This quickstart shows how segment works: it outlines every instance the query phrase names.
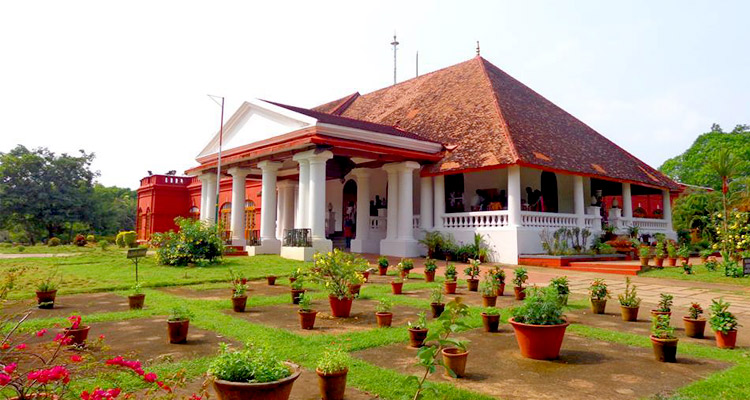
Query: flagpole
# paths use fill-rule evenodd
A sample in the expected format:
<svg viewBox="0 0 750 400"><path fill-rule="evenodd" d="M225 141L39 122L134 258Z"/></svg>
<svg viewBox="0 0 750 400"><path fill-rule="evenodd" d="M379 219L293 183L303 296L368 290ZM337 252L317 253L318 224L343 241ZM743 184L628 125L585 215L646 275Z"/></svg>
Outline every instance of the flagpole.
<svg viewBox="0 0 750 400"><path fill-rule="evenodd" d="M224 112L224 104L225 100L223 96L221 98L221 120L220 129L218 154L217 173L216 197L214 214L215 212L215 223L218 224L219 222L219 210L220 206L219 201L221 174L222 149L223 139Z"/></svg>

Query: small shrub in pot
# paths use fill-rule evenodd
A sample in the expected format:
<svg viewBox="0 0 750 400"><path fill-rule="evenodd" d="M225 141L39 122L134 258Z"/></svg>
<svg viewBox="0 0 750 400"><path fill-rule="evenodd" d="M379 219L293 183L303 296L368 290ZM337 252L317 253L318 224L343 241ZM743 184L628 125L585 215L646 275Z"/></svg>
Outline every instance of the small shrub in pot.
<svg viewBox="0 0 750 400"><path fill-rule="evenodd" d="M313 329L317 313L317 311L312 308L312 299L311 295L303 293L299 300L299 309L298 313L300 318L301 329L309 330Z"/></svg>
<svg viewBox="0 0 750 400"><path fill-rule="evenodd" d="M445 305L443 301L443 292L440 287L435 287L431 292L430 297L432 316L433 318L437 318L441 315L444 310Z"/></svg>
<svg viewBox="0 0 750 400"><path fill-rule="evenodd" d="M550 286L554 288L558 293L560 301L563 305L567 305L570 292L569 281L566 275L560 277L552 278L550 281Z"/></svg>
<svg viewBox="0 0 750 400"><path fill-rule="evenodd" d="M36 290L36 296L37 300L38 308L45 309L50 309L54 308L54 303L56 296L58 288L57 283L53 281L56 274L56 271L51 274L44 280L37 285Z"/></svg>
<svg viewBox="0 0 750 400"><path fill-rule="evenodd" d="M391 285L392 293L395 294L402 294L403 285L404 283L402 278L398 277L391 281Z"/></svg>
<svg viewBox="0 0 750 400"><path fill-rule="evenodd" d="M701 317L704 311L703 310L699 303L692 303L688 310L688 315L684 316L683 320L685 328L685 333L687 337L698 338L703 338L706 324L706 319Z"/></svg>
<svg viewBox="0 0 750 400"><path fill-rule="evenodd" d="M326 349L317 364L316 371L318 378L320 393L322 400L343 400L346 387L346 381L350 360L349 355L341 348L337 346L333 346Z"/></svg>
<svg viewBox="0 0 750 400"><path fill-rule="evenodd" d="M500 315L500 310L494 307L487 307L485 311L481 313L483 324L485 332L497 332L498 330Z"/></svg>
<svg viewBox="0 0 750 400"><path fill-rule="evenodd" d="M495 280L492 276L487 274L480 285L480 289L479 290L483 300L483 307L495 307L497 300L497 292L498 288Z"/></svg>
<svg viewBox="0 0 750 400"><path fill-rule="evenodd" d="M393 304L391 301L385 298L381 298L376 306L376 318L378 327L391 327L393 315L391 311Z"/></svg>
<svg viewBox="0 0 750 400"><path fill-rule="evenodd" d="M300 298L305 292L304 286L304 282L302 278L298 278L290 284L290 288L291 294L292 304L299 304Z"/></svg>
<svg viewBox="0 0 750 400"><path fill-rule="evenodd" d="M638 316L639 306L642 300L637 295L637 291L636 286L632 284L630 278L626 277L626 285L625 292L617 296L621 307L621 315L623 321L636 321Z"/></svg>
<svg viewBox="0 0 750 400"><path fill-rule="evenodd" d="M497 296L503 296L504 292L506 276L505 271L499 266L493 266L489 271L489 273L493 278L498 286Z"/></svg>
<svg viewBox="0 0 750 400"><path fill-rule="evenodd" d="M408 329L410 337L410 346L416 348L423 347L425 339L428 333L427 321L425 312L419 312L418 315L418 319L416 323L408 322Z"/></svg>
<svg viewBox="0 0 750 400"><path fill-rule="evenodd" d="M480 263L479 259L471 259L470 257L469 262L470 266L464 269L464 273L470 278L467 279L468 289L470 291L478 291L478 285L479 281L478 277L480 273Z"/></svg>
<svg viewBox="0 0 750 400"><path fill-rule="evenodd" d="M331 312L334 317L343 318L349 317L354 297L351 292L350 285L360 274L357 272L368 267L367 261L359 255L352 253L346 253L335 248L332 252L324 253L316 253L314 257L314 265L311 275L315 281L325 287L328 293Z"/></svg>
<svg viewBox="0 0 750 400"><path fill-rule="evenodd" d="M563 306L559 300L558 291L551 287L541 288L533 287L522 305L511 310L513 317L508 320L514 328L516 339L523 357L535 359L549 360L558 358L564 336L568 323L563 317Z"/></svg>
<svg viewBox="0 0 750 400"><path fill-rule="evenodd" d="M139 310L143 308L145 300L145 295L142 290L142 286L140 281L133 286L130 294L128 295L129 309L134 310Z"/></svg>
<svg viewBox="0 0 750 400"><path fill-rule="evenodd" d="M651 334L650 338L652 342L655 357L657 361L666 362L676 362L676 356L678 340L674 334L674 328L670 326L670 316L665 314L661 314L653 316L652 321Z"/></svg>
<svg viewBox="0 0 750 400"><path fill-rule="evenodd" d="M648 246L640 246L638 252L639 252L639 256L640 262L642 267L647 268L648 268L651 255L651 248Z"/></svg>
<svg viewBox="0 0 750 400"><path fill-rule="evenodd" d="M177 344L186 342L188 334L190 319L195 315L188 308L182 305L179 305L172 308L171 313L167 320L169 341L171 343Z"/></svg>
<svg viewBox="0 0 750 400"><path fill-rule="evenodd" d="M457 271L455 265L451 263L447 263L445 271L445 277L444 286L446 294L455 294L457 285Z"/></svg>
<svg viewBox="0 0 750 400"><path fill-rule="evenodd" d="M437 265L434 259L428 258L424 261L425 267L424 266L425 273L425 282L434 282L435 274L437 269Z"/></svg>
<svg viewBox="0 0 750 400"><path fill-rule="evenodd" d="M233 308L233 312L244 312L246 307L247 299L248 297L246 293L247 289L246 285L240 282L234 283L232 298Z"/></svg>
<svg viewBox="0 0 750 400"><path fill-rule="evenodd" d="M665 293L660 293L660 299L658 303L657 309L651 310L652 316L663 315L667 315L671 316L671 307L673 303L673 299L674 299L673 295Z"/></svg>
<svg viewBox="0 0 750 400"><path fill-rule="evenodd" d="M519 267L514 270L514 275L513 280L515 296L516 300L524 300L525 296L525 289L524 285L528 278L528 273L527 268Z"/></svg>
<svg viewBox="0 0 750 400"><path fill-rule="evenodd" d="M604 279L595 279L591 284L589 288L589 294L591 306L591 309L594 314L604 314L606 306L607 299L611 297L608 287Z"/></svg>
<svg viewBox="0 0 750 400"><path fill-rule="evenodd" d="M86 325L81 325L82 320L81 316L74 315L67 318L70 323L70 326L64 329L64 334L66 338L69 338L70 344L76 346L84 346L85 342L87 339L90 330L90 326Z"/></svg>
<svg viewBox="0 0 750 400"><path fill-rule="evenodd" d="M389 263L388 258L384 256L380 256L378 259L378 263L379 275L383 276L387 274L387 270L389 266Z"/></svg>
<svg viewBox="0 0 750 400"><path fill-rule="evenodd" d="M414 267L413 260L406 258L404 259L403 259L397 264L397 268L400 274L401 278L408 279L408 276L410 272Z"/></svg>
<svg viewBox="0 0 750 400"><path fill-rule="evenodd" d="M732 349L736 346L737 328L740 326L735 315L728 310L730 304L721 299L717 300L713 299L710 308L710 312L709 323L712 329L715 333L718 348L727 348Z"/></svg>

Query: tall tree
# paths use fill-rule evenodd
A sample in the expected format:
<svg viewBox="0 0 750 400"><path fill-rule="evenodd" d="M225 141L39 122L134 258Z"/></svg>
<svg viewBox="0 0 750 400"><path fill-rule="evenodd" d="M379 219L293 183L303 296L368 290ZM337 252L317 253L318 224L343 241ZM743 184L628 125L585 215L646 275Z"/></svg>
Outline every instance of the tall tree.
<svg viewBox="0 0 750 400"><path fill-rule="evenodd" d="M99 174L89 170L95 154L88 154L81 149L79 156L72 156L65 153L58 156L44 147L30 150L20 145L6 153L0 153L0 222L4 225L12 224L22 228L26 233L30 242L35 243L39 237L40 232L45 232L48 238L61 233L74 222L87 222L91 217L91 195L93 188L93 179Z"/></svg>
<svg viewBox="0 0 750 400"><path fill-rule="evenodd" d="M127 188L111 187L106 187L98 183L94 185L92 198L93 208L90 223L92 230L98 234L105 235L113 235L122 230L134 230L135 226L136 204L137 196L135 192Z"/></svg>

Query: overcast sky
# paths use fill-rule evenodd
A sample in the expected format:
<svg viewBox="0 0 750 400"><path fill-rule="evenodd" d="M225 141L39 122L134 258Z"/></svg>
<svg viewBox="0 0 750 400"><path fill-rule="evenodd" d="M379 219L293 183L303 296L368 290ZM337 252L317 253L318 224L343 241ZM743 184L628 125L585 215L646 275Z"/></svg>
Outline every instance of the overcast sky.
<svg viewBox="0 0 750 400"><path fill-rule="evenodd" d="M458 2L368 1L235 2L141 1L7 1L0 4L0 153L20 144L30 147L45 146L56 152L75 152L79 149L97 153L94 168L100 171L102 184L136 188L148 169L160 174L176 168L180 173L195 164L195 157L218 129L219 109L205 94L226 95L229 115L246 99L263 98L308 108L358 91L363 94L388 85L392 82L392 35L396 29L399 42L399 80L415 75L415 52L419 50L420 74L467 60L475 55L475 41L480 40L482 56L654 167L687 149L697 136L716 122L728 130L739 123L750 123L750 23L750 2L644 1L519 1Z"/></svg>

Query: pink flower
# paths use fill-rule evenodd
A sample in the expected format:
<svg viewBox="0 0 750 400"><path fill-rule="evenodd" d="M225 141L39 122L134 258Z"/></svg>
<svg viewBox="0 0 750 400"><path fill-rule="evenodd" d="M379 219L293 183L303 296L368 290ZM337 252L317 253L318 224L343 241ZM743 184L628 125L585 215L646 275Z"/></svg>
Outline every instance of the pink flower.
<svg viewBox="0 0 750 400"><path fill-rule="evenodd" d="M71 355L70 358L71 362L76 363L81 362L83 358L79 355Z"/></svg>
<svg viewBox="0 0 750 400"><path fill-rule="evenodd" d="M105 339L105 335L103 334L102 333L99 337L99 340L103 340Z"/></svg>
<svg viewBox="0 0 750 400"><path fill-rule="evenodd" d="M113 399L120 395L121 389L116 388L105 390L99 389L97 386L90 394L87 390L82 392L80 398L83 400L96 400Z"/></svg>
<svg viewBox="0 0 750 400"><path fill-rule="evenodd" d="M81 316L75 315L68 317L68 321L69 320L71 324L70 329L78 329L80 325L81 321Z"/></svg>
<svg viewBox="0 0 750 400"><path fill-rule="evenodd" d="M22 343L18 345L15 348L18 350L23 350L27 348L28 346L24 343Z"/></svg>
<svg viewBox="0 0 750 400"><path fill-rule="evenodd" d="M3 368L3 372L4 372L8 374L12 374L15 370L17 367L17 363L12 363L7 365Z"/></svg>
<svg viewBox="0 0 750 400"><path fill-rule="evenodd" d="M147 382L152 383L156 381L157 377L157 376L155 373L151 372L148 373L144 375L144 380Z"/></svg>
<svg viewBox="0 0 750 400"><path fill-rule="evenodd" d="M42 329L35 333L37 337L41 337L43 336L48 332L47 329Z"/></svg>
<svg viewBox="0 0 750 400"><path fill-rule="evenodd" d="M6 386L11 380L11 376L7 374L3 373L0 373L0 386Z"/></svg>
<svg viewBox="0 0 750 400"><path fill-rule="evenodd" d="M27 380L41 384L46 384L51 382L60 381L64 383L68 383L70 381L69 372L64 366L54 366L50 368L45 370L38 370L29 372L27 376Z"/></svg>

